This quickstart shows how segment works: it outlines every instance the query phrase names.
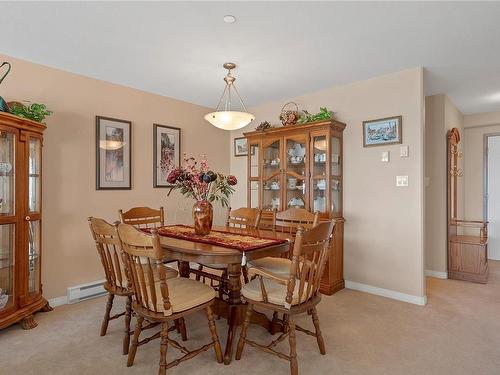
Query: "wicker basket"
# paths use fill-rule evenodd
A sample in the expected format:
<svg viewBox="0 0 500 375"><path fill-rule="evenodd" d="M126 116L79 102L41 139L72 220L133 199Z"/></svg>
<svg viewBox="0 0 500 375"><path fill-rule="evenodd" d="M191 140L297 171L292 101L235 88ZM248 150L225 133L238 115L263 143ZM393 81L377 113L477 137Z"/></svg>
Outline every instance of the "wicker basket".
<svg viewBox="0 0 500 375"><path fill-rule="evenodd" d="M284 126L295 125L297 122L299 118L299 112L298 105L294 102L288 102L283 106L281 110L280 117L279 117L283 125Z"/></svg>

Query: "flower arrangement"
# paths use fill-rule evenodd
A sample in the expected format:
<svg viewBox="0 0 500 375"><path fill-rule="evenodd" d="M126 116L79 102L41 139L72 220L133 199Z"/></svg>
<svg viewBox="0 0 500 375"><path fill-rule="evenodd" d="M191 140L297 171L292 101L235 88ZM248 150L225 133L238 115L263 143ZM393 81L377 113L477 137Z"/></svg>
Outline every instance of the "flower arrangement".
<svg viewBox="0 0 500 375"><path fill-rule="evenodd" d="M229 199L235 190L233 186L237 185L237 180L235 176L231 175L226 176L221 173L216 173L210 169L205 156L203 156L198 163L193 157L184 156L184 161L181 166L172 170L167 177L167 183L172 184L168 196L174 190L178 190L186 197L194 198L197 201L220 202L223 207L229 207Z"/></svg>

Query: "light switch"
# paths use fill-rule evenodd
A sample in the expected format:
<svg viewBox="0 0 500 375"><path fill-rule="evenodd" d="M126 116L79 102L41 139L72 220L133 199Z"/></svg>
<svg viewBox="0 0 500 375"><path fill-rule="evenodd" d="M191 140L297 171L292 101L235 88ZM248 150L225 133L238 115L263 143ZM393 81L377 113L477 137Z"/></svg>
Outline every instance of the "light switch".
<svg viewBox="0 0 500 375"><path fill-rule="evenodd" d="M389 151L383 151L382 154L381 161L383 162L387 162L385 163L389 162L389 158L390 156Z"/></svg>
<svg viewBox="0 0 500 375"><path fill-rule="evenodd" d="M409 155L409 147L406 145L402 145L404 146L400 146L400 157L408 157Z"/></svg>
<svg viewBox="0 0 500 375"><path fill-rule="evenodd" d="M396 186L401 187L408 186L408 176L396 176Z"/></svg>

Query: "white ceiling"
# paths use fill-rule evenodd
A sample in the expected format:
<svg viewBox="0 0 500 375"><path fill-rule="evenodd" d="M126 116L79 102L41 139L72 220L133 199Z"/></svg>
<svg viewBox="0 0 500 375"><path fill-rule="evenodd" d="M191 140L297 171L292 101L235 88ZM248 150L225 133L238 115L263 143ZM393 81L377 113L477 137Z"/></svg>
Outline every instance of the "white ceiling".
<svg viewBox="0 0 500 375"><path fill-rule="evenodd" d="M500 111L500 3L373 3L251 2L117 3L0 3L1 53L97 78L212 107L216 105L223 88L223 61L237 62L237 86L248 106L271 100L277 100L408 68L423 66L427 69L426 94L447 93L464 113ZM227 13L237 17L237 23L225 24L221 18ZM323 103L334 109L336 103Z"/></svg>

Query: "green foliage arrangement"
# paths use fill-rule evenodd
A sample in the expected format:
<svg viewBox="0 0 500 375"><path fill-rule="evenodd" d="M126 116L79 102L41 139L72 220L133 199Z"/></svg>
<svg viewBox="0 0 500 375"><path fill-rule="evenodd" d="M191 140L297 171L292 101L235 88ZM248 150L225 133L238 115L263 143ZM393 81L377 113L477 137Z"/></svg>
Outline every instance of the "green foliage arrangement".
<svg viewBox="0 0 500 375"><path fill-rule="evenodd" d="M300 117L297 122L299 124L303 124L311 122L326 120L328 120L332 119L334 115L334 111L330 111L325 107L320 107L320 112L319 112L315 114L311 114L307 111L303 109L303 113Z"/></svg>
<svg viewBox="0 0 500 375"><path fill-rule="evenodd" d="M32 120L41 123L46 117L51 115L54 112L50 110L43 104L35 103L30 103L27 105L17 102L13 102L15 103L10 104L10 112L15 115L24 118Z"/></svg>

